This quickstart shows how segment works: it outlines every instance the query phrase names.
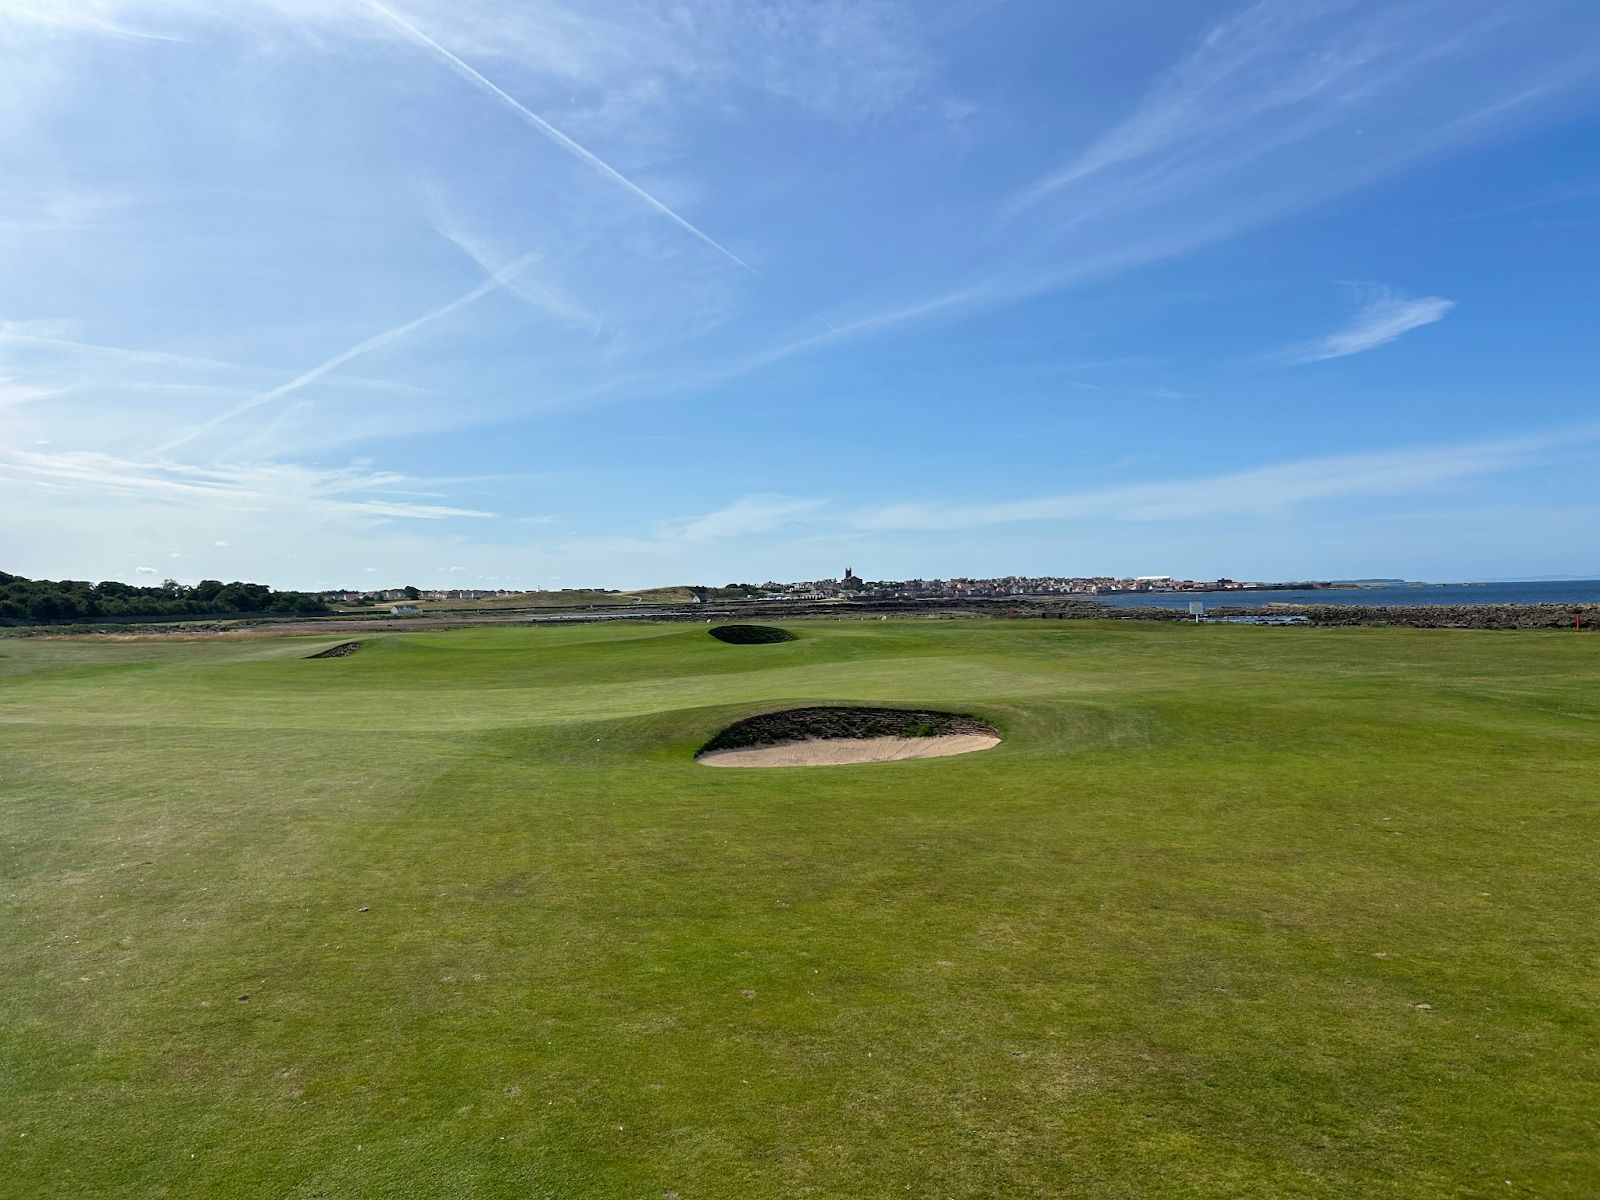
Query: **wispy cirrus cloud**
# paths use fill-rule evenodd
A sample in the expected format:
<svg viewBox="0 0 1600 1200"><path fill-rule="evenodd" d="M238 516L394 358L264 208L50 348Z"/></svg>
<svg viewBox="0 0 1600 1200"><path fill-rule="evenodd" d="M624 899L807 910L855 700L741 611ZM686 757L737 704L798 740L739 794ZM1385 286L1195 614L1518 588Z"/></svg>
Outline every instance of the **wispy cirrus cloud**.
<svg viewBox="0 0 1600 1200"><path fill-rule="evenodd" d="M133 207L133 200L125 194L71 185L63 185L52 188L38 187L30 189L12 190L0 195L0 234L18 234L28 236L61 233L79 234L112 229L114 216Z"/></svg>
<svg viewBox="0 0 1600 1200"><path fill-rule="evenodd" d="M453 71L506 107L526 123L610 181L633 195L660 214L740 268L753 272L753 268L743 259L587 148L533 111L465 61L379 0L366 0L372 9L442 61Z"/></svg>
<svg viewBox="0 0 1600 1200"><path fill-rule="evenodd" d="M336 354L288 381L239 403L165 442L153 451L157 455L169 453L245 413L286 396L326 376L349 361L393 343L472 304L502 287L533 259L531 254L515 260L468 291L426 312L418 317L375 334Z"/></svg>
<svg viewBox="0 0 1600 1200"><path fill-rule="evenodd" d="M987 233L988 263L929 302L886 305L882 317L854 324L862 334L928 321L950 321L1196 251L1492 134L1584 79L1594 65L1594 48L1578 43L1535 76L1484 65L1496 49L1540 28L1537 22L1507 33L1507 9L1489 2L1458 5L1442 33L1443 10L1437 4L1385 5L1356 0L1260 0L1206 29L1193 48L1154 82L1139 105L1058 166L999 199ZM829 345L837 338L817 334L782 345L773 358Z"/></svg>
<svg viewBox="0 0 1600 1200"><path fill-rule="evenodd" d="M100 452L100 477L69 478L63 461L9 478L40 519L28 533L46 562L67 542L132 554L141 531L189 521L198 547L272 540L276 552L375 563L361 534L308 544L302 515L337 524L393 518L418 563L484 563L446 542L466 534L445 515L483 509L554 511L602 539L618 572L646 553L664 574L740 569L812 535L868 539L876 520L991 522L1248 511L1276 486L1288 505L1426 478L1422 466L1345 465L1344 472L1206 474L1239 459L1187 414L1164 405L1163 421L1194 424L1195 479L1041 497L981 440L927 421L912 393L937 391L947 407L998 405L1035 450L1049 421L1078 427L1076 453L1111 461L1133 448L1119 409L1138 401L1132 381L1081 407L1071 393L988 373L989 358L1024 364L1117 352L1111 339L1144 336L1150 311L1023 310L1033 298L1190 254L1507 129L1563 90L1562 117L1579 111L1581 68L1600 43L1565 0L1534 0L1511 17L1500 0L1267 0L1175 9L1161 30L1014 5L957 38L929 34L941 16L910 0L549 0L80 0L0 0L1 39L20 66L5 84L4 191L49 179L138 200L100 214L91 203L0 202L0 247L38 314L71 314L71 327L0 330L0 373L14 380L1 444ZM880 470L815 473L863 498L931 497L866 512L786 495L703 501L736 479L787 479L781 438L740 447L749 461L730 466L722 438L692 436L739 404L774 414L836 408L876 376L893 381L851 418L855 445L884 441ZM316 464L359 452L485 467L556 455L576 473L613 472L652 490L652 508L596 483L577 516L564 503L582 484L481 501L482 485L432 479L433 498L374 489L304 500L300 483L238 473L237 461ZM1021 33L1105 38L1107 71L1022 88L993 72L994 55ZM1361 352L1418 326L1441 297L1394 298L1299 351L1305 361ZM508 522L501 559L527 561L544 541L570 578L586 569L541 528ZM912 460L968 453L974 503L959 503ZM437 228L494 278L513 254L536 249L494 300L459 310L494 291L434 241ZM1264 458L1300 455L1312 433L1290 421L1261 438ZM400 384L340 379L357 356L379 354ZM184 39L180 48L98 40L117 28ZM581 409L618 396L636 401L624 420L584 415ZM728 247L759 263L771 287L728 269ZM157 442L165 454L212 464L180 471L139 457ZM1192 363L1169 378L1216 396ZM430 183L448 192L449 221L424 197ZM915 541L883 525L882 554ZM742 390L719 385L757 370L771 376ZM951 367L924 389L903 368L932 370ZM31 236L43 221L87 236ZM1220 350L1232 362L1261 346L1233 343ZM1015 306L1018 322L973 317ZM1481 478L1438 461L1447 479ZM941 82L960 79L978 106ZM669 454L648 435L671 429Z"/></svg>
<svg viewBox="0 0 1600 1200"><path fill-rule="evenodd" d="M820 498L762 494L742 497L708 513L665 522L656 538L618 541L634 549L660 549L781 533L799 537L867 532L958 531L1030 521L1100 521L1165 522L1237 517L1279 518L1315 502L1416 494L1485 477L1533 468L1574 452L1589 454L1600 441L1600 424L1526 436L1302 459L1218 474L1161 480L1009 501L952 503L935 501L894 503L853 509Z"/></svg>
<svg viewBox="0 0 1600 1200"><path fill-rule="evenodd" d="M203 357L160 351L104 345L87 342L68 336L69 327L60 322L40 321L0 321L0 346L11 345L36 348L110 360L120 363L175 368L188 371L234 370L238 364Z"/></svg>
<svg viewBox="0 0 1600 1200"><path fill-rule="evenodd" d="M65 32L91 33L106 36L156 41L179 40L173 36L149 30L130 27L119 22L119 14L130 6L117 0L75 0L71 3L63 3L58 0L0 0L0 34L7 25L17 28L31 25Z"/></svg>
<svg viewBox="0 0 1600 1200"><path fill-rule="evenodd" d="M992 243L981 264L952 253L945 280L932 279L931 299L883 293L871 280L852 299L818 309L811 323L741 330L743 346L713 359L633 372L649 386L677 392L860 338L929 322L955 322L981 311L1191 251L1415 160L1418 145L1436 153L1479 129L1439 137L1465 111L1526 103L1514 77L1461 73L1506 17L1498 4L1467 2L1440 37L1435 4L1392 6L1349 0L1261 0L1206 30L1196 45L1152 85L1143 101L1067 161L998 203L1001 211L1028 217ZM741 4L710 3L689 23L644 0L575 12L541 5L513 11L475 0L448 7L427 0L352 0L334 5L305 0L265 0L248 10L251 23L297 30L331 47L397 39L426 51L605 179L724 255L730 251L657 195L594 153L517 96L539 96L542 77L613 91L644 78L660 117L627 132L648 139L687 97L746 76L758 61L764 78L806 83L805 87L771 84L778 93L817 96L815 63L832 61L834 74L870 77L884 97L908 97L933 73L898 5L772 4L755 16ZM97 0L95 12L127 21L173 10L192 22L243 22L239 10L224 15L186 0L164 7L145 0ZM638 286L637 261L608 281L609 297L584 296L578 307L595 315L594 327L658 288ZM1324 149L1315 172L1298 169L1295 158L1341 127L1370 116L1376 123L1359 144L1347 138ZM1439 92L1399 121L1385 112L1403 88ZM589 396L629 390L608 370L563 391ZM493 80L464 56L493 64L510 85ZM855 107L869 118L883 109L863 97ZM572 278L593 282L598 273L573 270ZM877 57L857 62L863 44Z"/></svg>
<svg viewBox="0 0 1600 1200"><path fill-rule="evenodd" d="M139 500L240 512L343 514L350 517L432 520L492 517L492 513L407 498L426 483L398 473L378 471L359 465L329 468L279 463L247 463L203 466L166 460L138 461L95 452L73 451L54 453L14 451L0 456L0 479L69 494L79 501Z"/></svg>
<svg viewBox="0 0 1600 1200"><path fill-rule="evenodd" d="M506 275L506 261L488 246L484 239L469 232L458 222L441 214L435 220L436 231L492 277L504 275L506 289L544 315L569 325L593 328L600 322L599 314L548 280L535 278L531 267L537 264L539 256L536 252L528 254L528 268Z"/></svg>
<svg viewBox="0 0 1600 1200"><path fill-rule="evenodd" d="M765 93L801 110L844 124L878 121L929 93L938 77L938 64L923 42L941 23L924 20L905 0L771 0L756 6L741 0L700 0L690 12L671 0L611 0L585 5L474 0L386 0L386 8L419 30L449 30L450 53L558 82L564 109L589 129L637 129L646 116L658 127L669 115L663 102L716 107L729 87ZM263 51L287 45L331 51L415 37L363 0L259 0L230 4L195 0L0 0L0 36L33 30L178 41L220 30L244 30Z"/></svg>
<svg viewBox="0 0 1600 1200"><path fill-rule="evenodd" d="M402 583L425 563L471 554L482 570L528 558L527 547L485 549L465 531L497 528L496 513L449 500L447 481L380 470L358 462L332 466L243 461L228 463L151 462L85 451L9 451L0 446L0 510L31 515L6 529L7 569L38 577L132 579L140 567L182 555L162 571L192 580L204 577L267 579L282 586L307 586L318 580L346 584L361 577L355 564L380 561L391 580Z"/></svg>
<svg viewBox="0 0 1600 1200"><path fill-rule="evenodd" d="M1419 71L1471 48L1476 40L1507 18L1491 6L1462 6L1449 28L1441 28L1434 5L1368 6L1353 0L1260 0L1208 29L1195 47L1156 82L1131 113L1098 136L1076 156L1016 193L1008 207L1013 213L1105 175L1122 171L1122 186L1138 190L1163 189L1221 166L1231 171L1318 134L1335 123L1350 118Z"/></svg>
<svg viewBox="0 0 1600 1200"><path fill-rule="evenodd" d="M579 556L596 554L670 562L695 561L698 556L717 553L726 544L759 539L768 546L783 537L805 536L818 526L838 528L838 517L823 499L767 494L755 494L737 498L712 511L658 522L648 535L570 536L562 545L562 552Z"/></svg>
<svg viewBox="0 0 1600 1200"><path fill-rule="evenodd" d="M755 495L741 498L715 511L668 525L668 539L689 542L709 542L756 534L767 534L793 525L800 519L821 509L823 502L819 500L769 495Z"/></svg>
<svg viewBox="0 0 1600 1200"><path fill-rule="evenodd" d="M8 377L0 376L0 413L7 409L17 409L61 394L63 389L44 388L20 382Z"/></svg>
<svg viewBox="0 0 1600 1200"><path fill-rule="evenodd" d="M1551 434L1307 459L1206 476L1143 483L1001 502L910 502L865 509L849 519L858 528L882 531L951 531L1033 521L1110 520L1145 522L1201 519L1234 516L1279 517L1304 504L1343 499L1400 496L1537 466L1567 448L1591 448L1600 438L1600 427L1590 426Z"/></svg>
<svg viewBox="0 0 1600 1200"><path fill-rule="evenodd" d="M241 383L177 381L172 372L190 375L231 375L267 373L273 368L175 352L100 344L79 339L73 322L38 320L0 321L0 351L9 346L37 352L36 361L49 363L53 374L65 374L73 382L48 390L54 395L70 387L80 388L101 381L94 374L67 370L64 364L86 360L120 368L115 375L118 388L127 391L220 396L257 394L255 390ZM339 373L336 381L348 388L413 396L437 396L436 390L402 381ZM138 378L129 368L150 367L152 379Z"/></svg>
<svg viewBox="0 0 1600 1200"><path fill-rule="evenodd" d="M844 342L932 323L954 324L990 309L1008 306L1199 250L1478 139L1582 80L1594 56L1582 47L1529 82L1515 72L1471 69L1492 52L1508 18L1502 6L1471 2L1459 8L1443 34L1437 4L1392 6L1353 0L1262 0L1207 28L1193 49L1160 77L1130 115L1114 123L1065 163L998 199L986 237L986 260L924 299L901 297L861 316L820 312L811 324L748 355L729 360L697 384L751 371ZM1450 303L1431 296L1389 306L1375 293L1370 327L1352 328L1345 343L1365 350L1361 342L1405 323L1440 319Z"/></svg>
<svg viewBox="0 0 1600 1200"><path fill-rule="evenodd" d="M1409 297L1387 288L1365 288L1360 309L1345 326L1323 337L1290 348L1271 358L1288 366L1341 358L1364 352L1386 344L1413 330L1442 320L1454 306L1454 301L1435 296Z"/></svg>

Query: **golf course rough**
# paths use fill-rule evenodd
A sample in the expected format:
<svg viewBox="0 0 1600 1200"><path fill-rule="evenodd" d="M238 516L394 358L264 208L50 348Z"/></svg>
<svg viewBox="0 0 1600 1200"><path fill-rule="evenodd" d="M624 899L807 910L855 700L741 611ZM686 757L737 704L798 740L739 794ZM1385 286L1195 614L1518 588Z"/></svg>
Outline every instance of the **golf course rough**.
<svg viewBox="0 0 1600 1200"><path fill-rule="evenodd" d="M300 661L329 639L231 636L208 640L8 638L0 642L0 1013L0 1195L7 1197L926 1197L1592 1197L1600 1193L1597 837L1600 833L1600 639L1556 631L1271 628L1039 621L814 622L774 654L719 646L700 625L612 624L385 634L337 664ZM692 758L715 733L750 713L833 704L983 714L1007 736L996 751L869 769L719 772Z"/></svg>

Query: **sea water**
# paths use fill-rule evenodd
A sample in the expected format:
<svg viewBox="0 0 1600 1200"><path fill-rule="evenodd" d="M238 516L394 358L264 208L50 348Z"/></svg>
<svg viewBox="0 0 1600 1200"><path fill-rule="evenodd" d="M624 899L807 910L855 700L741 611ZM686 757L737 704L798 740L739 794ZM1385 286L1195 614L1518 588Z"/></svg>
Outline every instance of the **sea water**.
<svg viewBox="0 0 1600 1200"><path fill-rule="evenodd" d="M1600 580L1427 584L1395 583L1344 588L1310 589L1199 591L1107 594L1093 597L1103 603L1120 606L1148 606L1187 609L1189 602L1199 600L1208 607L1258 607L1273 603L1374 605L1575 604L1600 603Z"/></svg>

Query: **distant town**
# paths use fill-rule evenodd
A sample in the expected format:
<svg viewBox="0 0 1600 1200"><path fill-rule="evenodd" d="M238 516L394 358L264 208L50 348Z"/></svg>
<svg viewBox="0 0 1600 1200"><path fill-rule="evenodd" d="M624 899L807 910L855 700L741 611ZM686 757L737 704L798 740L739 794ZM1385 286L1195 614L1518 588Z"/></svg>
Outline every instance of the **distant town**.
<svg viewBox="0 0 1600 1200"><path fill-rule="evenodd" d="M646 589L644 593L631 590L575 588L551 589L560 593L629 596L668 591L688 592L690 601L764 600L929 599L1036 596L1091 596L1157 593L1337 588L1399 581L1353 581L1243 582L1224 577L1199 580L1160 575L1130 577L1018 576L938 579L866 580L847 566L841 578L794 582L730 583L719 586L690 586L678 589ZM420 588L409 586L371 590L333 590L316 593L325 602L353 604L491 600L531 594L529 589Z"/></svg>

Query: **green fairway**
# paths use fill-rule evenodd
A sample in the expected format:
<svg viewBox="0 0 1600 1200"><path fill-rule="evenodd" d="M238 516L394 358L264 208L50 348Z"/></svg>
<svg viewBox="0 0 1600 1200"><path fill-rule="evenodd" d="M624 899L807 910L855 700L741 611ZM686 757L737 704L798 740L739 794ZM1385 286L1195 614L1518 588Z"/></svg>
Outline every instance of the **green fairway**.
<svg viewBox="0 0 1600 1200"><path fill-rule="evenodd" d="M348 658L304 659L350 636L186 641L0 640L0 951L0 1197L1457 1197L1594 1197L1600 1184L1600 637L1571 634L1058 622L817 622L786 644L722 645L701 624L546 627L375 635ZM770 707L859 703L937 708L982 717L1006 739L984 754L873 765L740 771L697 766L692 754L725 724Z"/></svg>

